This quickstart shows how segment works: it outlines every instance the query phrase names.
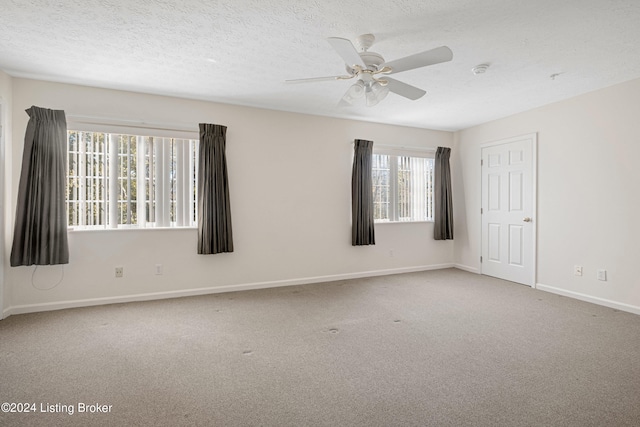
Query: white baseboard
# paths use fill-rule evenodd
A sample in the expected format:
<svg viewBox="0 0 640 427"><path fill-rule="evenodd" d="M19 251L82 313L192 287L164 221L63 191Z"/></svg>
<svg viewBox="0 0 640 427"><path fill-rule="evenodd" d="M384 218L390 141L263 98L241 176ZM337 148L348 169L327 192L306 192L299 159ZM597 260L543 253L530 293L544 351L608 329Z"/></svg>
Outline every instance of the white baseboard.
<svg viewBox="0 0 640 427"><path fill-rule="evenodd" d="M555 287L537 283L536 285L536 289L556 294L573 298L592 303L640 315L640 307L614 301L576 292L570 291Z"/></svg>
<svg viewBox="0 0 640 427"><path fill-rule="evenodd" d="M454 264L454 267L458 269L466 271L471 273L480 274L480 270L477 268L464 265L460 264Z"/></svg>
<svg viewBox="0 0 640 427"><path fill-rule="evenodd" d="M151 293L87 299L22 305L9 307L3 311L3 317L5 318L13 314L21 314L100 305L164 299L211 294L229 292L290 286L371 277L415 272L451 268L455 266L451 263L410 267L331 275L272 281L191 289Z"/></svg>

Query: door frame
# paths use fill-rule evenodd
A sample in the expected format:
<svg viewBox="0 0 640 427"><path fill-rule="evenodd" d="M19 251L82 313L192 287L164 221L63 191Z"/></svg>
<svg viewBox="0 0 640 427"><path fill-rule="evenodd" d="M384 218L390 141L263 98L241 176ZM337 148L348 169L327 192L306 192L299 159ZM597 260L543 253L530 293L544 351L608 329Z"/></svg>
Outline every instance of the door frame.
<svg viewBox="0 0 640 427"><path fill-rule="evenodd" d="M537 136L537 132L525 134L480 144L479 158L477 162L481 165L483 149L490 147L507 144L525 139L531 139L532 143L532 216L532 247L533 261L531 283L531 288L536 289L537 281ZM479 231L479 259L482 255L483 241L482 215L479 211L479 220L480 224ZM484 184L482 174L482 165L479 171L480 177L480 203L482 208L482 199L484 188ZM483 274L483 263L480 261L480 274Z"/></svg>
<svg viewBox="0 0 640 427"><path fill-rule="evenodd" d="M6 245L5 220L5 197L6 167L6 140L5 136L7 126L5 122L6 106L4 99L0 95L0 168L3 172L0 175L0 320L5 318L4 296L5 280L5 249Z"/></svg>

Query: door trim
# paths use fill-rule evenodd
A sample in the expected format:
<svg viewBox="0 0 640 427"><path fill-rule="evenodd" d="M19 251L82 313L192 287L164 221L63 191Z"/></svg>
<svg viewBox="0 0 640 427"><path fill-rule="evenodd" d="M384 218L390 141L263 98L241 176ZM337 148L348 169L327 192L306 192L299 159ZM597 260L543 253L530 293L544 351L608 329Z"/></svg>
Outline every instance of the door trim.
<svg viewBox="0 0 640 427"><path fill-rule="evenodd" d="M525 134L504 139L488 142L480 144L478 164L482 159L482 152L484 148L511 143L524 139L532 139L532 183L532 224L533 230L532 237L533 269L532 267L531 287L535 290L537 282L537 132ZM483 240L482 239L482 217L480 213L479 218L480 223L479 232L479 254L482 255ZM481 186L480 191L480 204L482 204L482 193L483 189L482 174L482 166L479 171L480 179L479 181ZM480 274L483 274L483 264L481 261L480 266Z"/></svg>
<svg viewBox="0 0 640 427"><path fill-rule="evenodd" d="M3 171L0 175L0 320L5 318L4 312L5 270L5 249L6 245L5 220L5 195L6 169L6 140L5 135L7 126L5 122L6 106L4 99L0 96L0 168Z"/></svg>

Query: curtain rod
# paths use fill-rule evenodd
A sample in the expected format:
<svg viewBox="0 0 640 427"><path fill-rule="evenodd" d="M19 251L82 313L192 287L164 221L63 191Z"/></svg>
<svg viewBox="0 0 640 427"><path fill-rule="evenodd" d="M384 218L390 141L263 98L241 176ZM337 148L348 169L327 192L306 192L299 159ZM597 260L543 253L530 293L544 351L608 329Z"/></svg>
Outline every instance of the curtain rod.
<svg viewBox="0 0 640 427"><path fill-rule="evenodd" d="M374 142L374 149L376 148L387 149L406 150L411 151L436 152L438 148L428 147L423 147L403 146L387 145L379 144L375 144ZM351 141L351 144L354 144L354 141Z"/></svg>
<svg viewBox="0 0 640 427"><path fill-rule="evenodd" d="M77 123L106 125L115 126L134 128L184 132L198 133L199 129L183 124L166 123L154 122L108 117L90 116L70 113L65 116L72 121Z"/></svg>

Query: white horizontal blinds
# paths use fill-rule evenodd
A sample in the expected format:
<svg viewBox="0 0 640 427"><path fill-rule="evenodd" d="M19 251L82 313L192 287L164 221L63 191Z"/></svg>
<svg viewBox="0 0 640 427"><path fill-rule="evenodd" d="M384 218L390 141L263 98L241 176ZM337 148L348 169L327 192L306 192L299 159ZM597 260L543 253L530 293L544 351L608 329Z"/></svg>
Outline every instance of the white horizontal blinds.
<svg viewBox="0 0 640 427"><path fill-rule="evenodd" d="M388 155L382 155L374 154L372 157L372 169L374 216L374 220L385 221L389 221L390 219L390 172L390 164Z"/></svg>
<svg viewBox="0 0 640 427"><path fill-rule="evenodd" d="M68 131L68 158L67 191L68 225L82 228L153 227L191 226L195 225L196 201L196 189L197 141L193 140L88 132Z"/></svg>

